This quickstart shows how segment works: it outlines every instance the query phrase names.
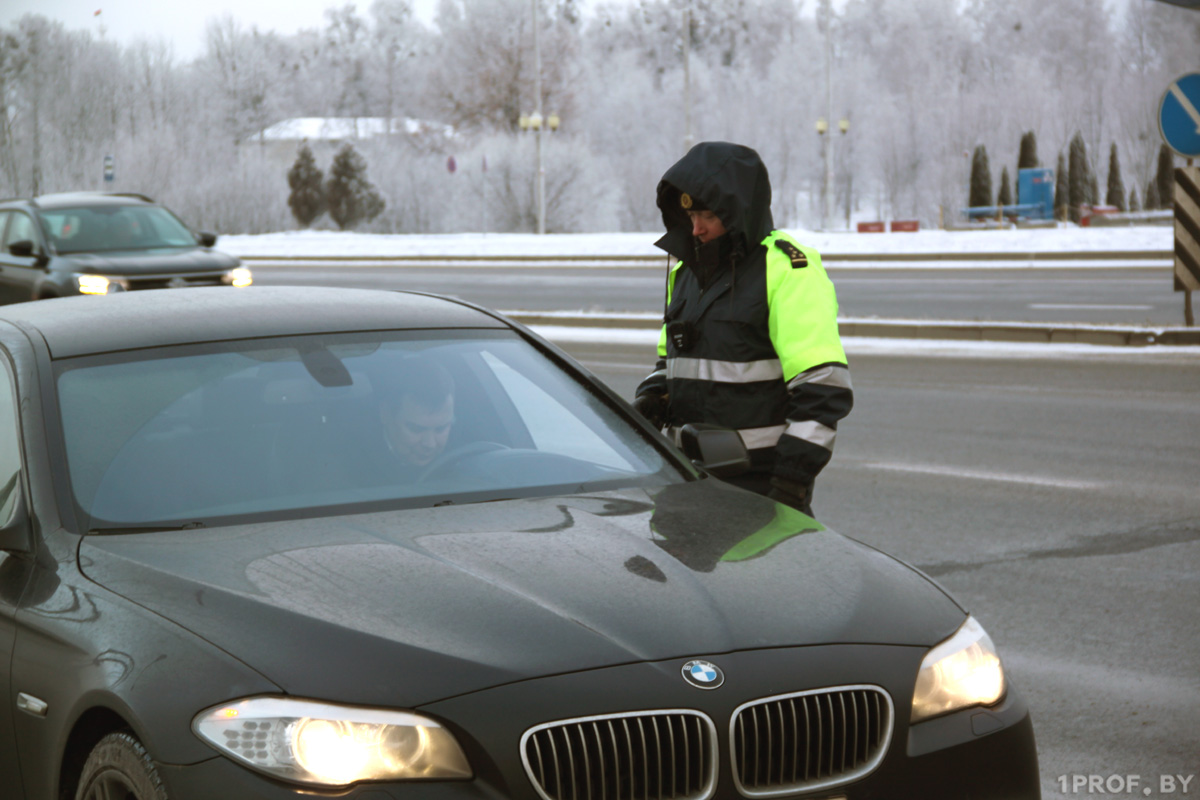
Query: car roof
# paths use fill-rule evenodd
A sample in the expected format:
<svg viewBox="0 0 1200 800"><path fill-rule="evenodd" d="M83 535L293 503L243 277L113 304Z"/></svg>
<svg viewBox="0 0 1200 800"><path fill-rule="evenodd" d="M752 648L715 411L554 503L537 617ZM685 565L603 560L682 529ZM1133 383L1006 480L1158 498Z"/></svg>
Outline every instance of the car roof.
<svg viewBox="0 0 1200 800"><path fill-rule="evenodd" d="M39 209L50 210L59 208L83 206L154 205L154 201L142 195L134 194L116 194L97 192L72 192L68 193L47 194L37 197L33 202Z"/></svg>
<svg viewBox="0 0 1200 800"><path fill-rule="evenodd" d="M403 292L317 287L254 287L241 288L223 287L147 290L104 296L81 296L36 301L0 307L0 318L41 334L55 359L134 349L195 343L279 336L378 330L460 328L506 328L508 323L483 311L447 298Z"/></svg>

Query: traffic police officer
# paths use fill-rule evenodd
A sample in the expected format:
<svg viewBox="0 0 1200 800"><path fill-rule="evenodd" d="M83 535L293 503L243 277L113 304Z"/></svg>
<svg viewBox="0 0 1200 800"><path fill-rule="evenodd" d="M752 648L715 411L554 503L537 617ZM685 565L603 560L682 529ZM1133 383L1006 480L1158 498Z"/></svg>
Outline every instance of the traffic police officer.
<svg viewBox="0 0 1200 800"><path fill-rule="evenodd" d="M655 244L679 260L669 272L656 369L637 388L634 405L645 417L676 439L680 428L687 423L713 423L738 430L751 455L751 471L729 481L810 513L814 479L831 458L838 421L850 412L853 400L850 376L838 332L836 295L817 251L774 229L770 208L771 192L767 171L755 150L723 141L697 144L665 173L657 188L657 203L668 232Z"/></svg>

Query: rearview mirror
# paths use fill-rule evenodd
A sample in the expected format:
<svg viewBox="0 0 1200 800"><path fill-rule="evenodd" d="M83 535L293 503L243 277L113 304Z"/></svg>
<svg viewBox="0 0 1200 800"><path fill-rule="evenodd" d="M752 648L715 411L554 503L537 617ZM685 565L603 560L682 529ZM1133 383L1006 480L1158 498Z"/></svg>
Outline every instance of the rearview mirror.
<svg viewBox="0 0 1200 800"><path fill-rule="evenodd" d="M213 232L197 232L196 236L198 241L201 246L208 248L215 246L218 237Z"/></svg>
<svg viewBox="0 0 1200 800"><path fill-rule="evenodd" d="M749 453L740 435L734 430L711 424L689 423L680 430L680 446L693 463L719 478L737 477L747 471L750 466Z"/></svg>

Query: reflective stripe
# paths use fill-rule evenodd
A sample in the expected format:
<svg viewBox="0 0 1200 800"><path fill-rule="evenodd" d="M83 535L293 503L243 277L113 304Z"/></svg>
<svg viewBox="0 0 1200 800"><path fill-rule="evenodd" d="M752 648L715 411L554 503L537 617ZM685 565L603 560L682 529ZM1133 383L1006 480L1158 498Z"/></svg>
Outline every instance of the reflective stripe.
<svg viewBox="0 0 1200 800"><path fill-rule="evenodd" d="M836 387L852 390L850 373L847 367L839 365L825 365L799 374L786 384L789 391L793 391L803 384L809 384Z"/></svg>
<svg viewBox="0 0 1200 800"><path fill-rule="evenodd" d="M805 441L823 448L832 451L836 435L836 430L813 420L793 422L786 426L784 434Z"/></svg>
<svg viewBox="0 0 1200 800"><path fill-rule="evenodd" d="M747 448L751 450L774 447L788 426L782 425L775 425L766 427L741 429L738 430Z"/></svg>
<svg viewBox="0 0 1200 800"><path fill-rule="evenodd" d="M782 379L783 375L779 359L744 362L736 362L689 358L668 359L667 366L668 379L682 379L705 380L723 383L745 383L776 380Z"/></svg>
<svg viewBox="0 0 1200 800"><path fill-rule="evenodd" d="M766 427L741 429L737 430L748 450L759 449L774 447L787 427L786 425L775 425ZM681 446L680 435L682 428L673 426L667 429L666 434L677 446Z"/></svg>

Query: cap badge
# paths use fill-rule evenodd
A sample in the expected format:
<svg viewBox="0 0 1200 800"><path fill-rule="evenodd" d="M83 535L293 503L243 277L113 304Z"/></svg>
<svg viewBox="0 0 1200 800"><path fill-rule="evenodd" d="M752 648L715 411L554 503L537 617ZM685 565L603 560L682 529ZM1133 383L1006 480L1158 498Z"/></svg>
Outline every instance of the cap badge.
<svg viewBox="0 0 1200 800"><path fill-rule="evenodd" d="M682 193L680 199L680 203L682 208L686 210L691 208L693 204L693 201L690 195L686 193Z"/></svg>

